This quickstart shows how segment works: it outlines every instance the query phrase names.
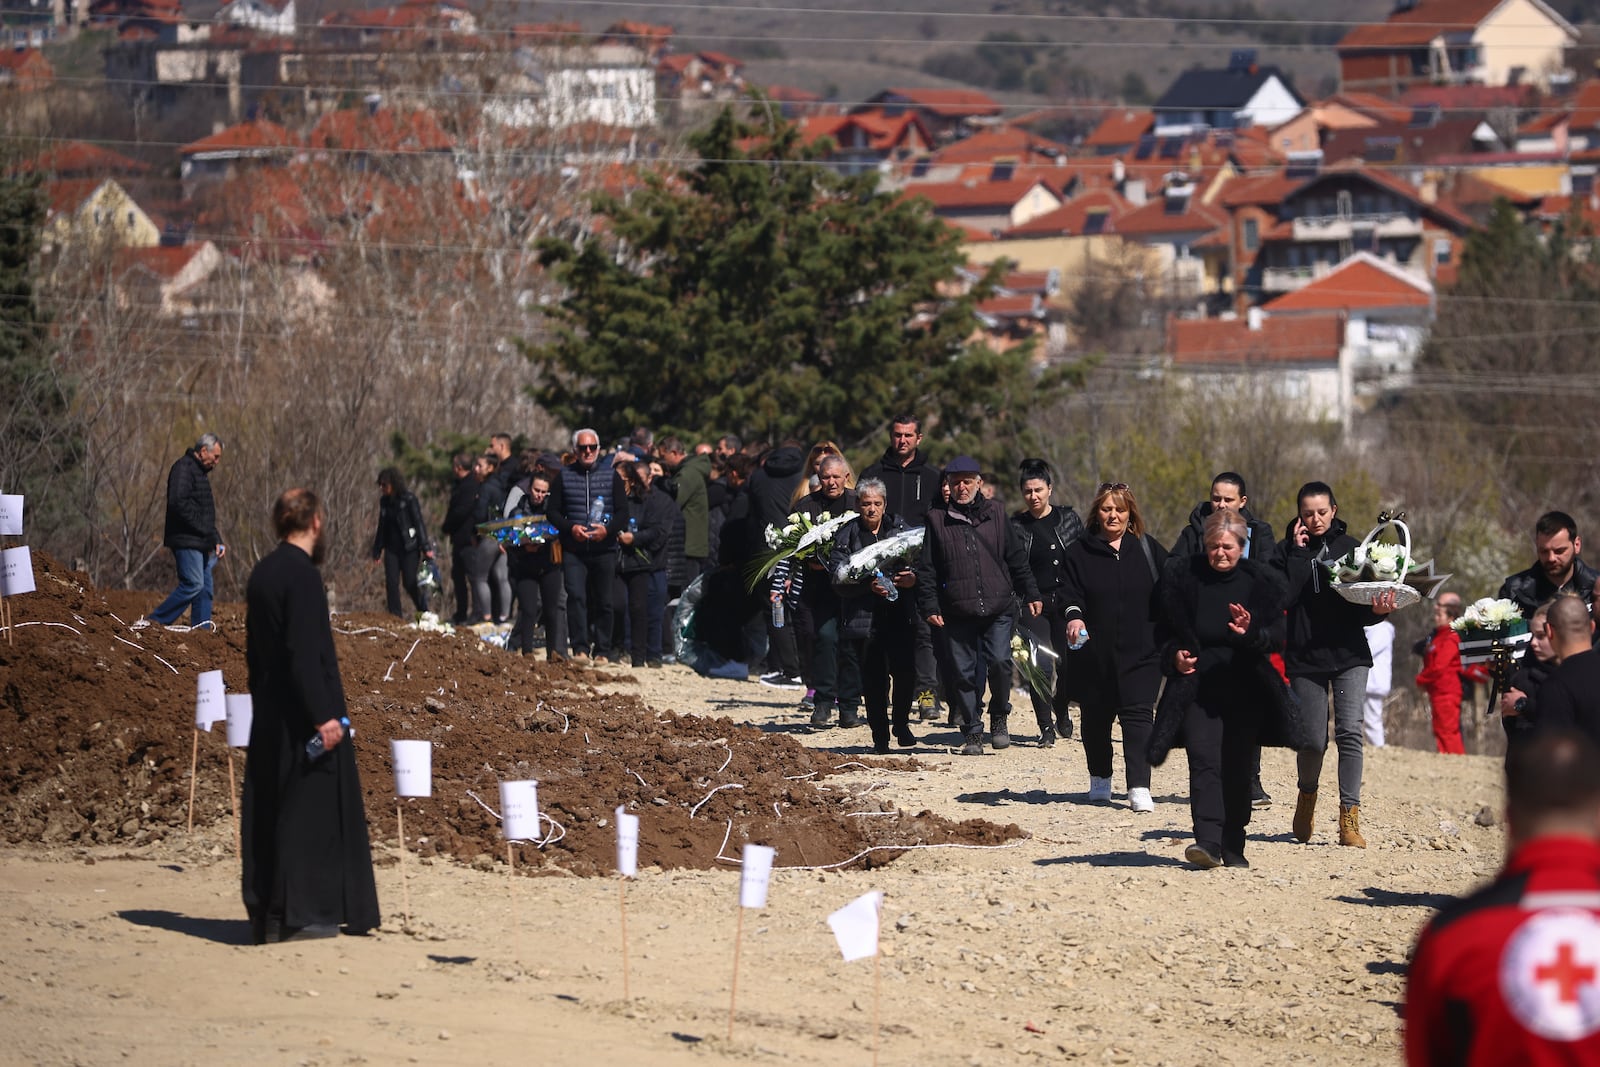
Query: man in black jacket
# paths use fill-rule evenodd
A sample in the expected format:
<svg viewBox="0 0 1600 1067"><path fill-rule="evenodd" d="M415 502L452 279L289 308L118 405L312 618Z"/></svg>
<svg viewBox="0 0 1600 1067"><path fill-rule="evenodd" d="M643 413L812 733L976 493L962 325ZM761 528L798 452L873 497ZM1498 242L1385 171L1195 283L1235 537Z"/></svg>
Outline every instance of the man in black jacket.
<svg viewBox="0 0 1600 1067"><path fill-rule="evenodd" d="M971 457L958 456L945 468L944 477L950 488L950 503L930 510L923 519L927 537L917 571L918 610L930 626L944 630L945 690L965 734L964 755L982 755L981 682L979 665L987 663L991 693L992 744L998 751L1011 745L1007 725L1011 680L1011 607L1013 595L1020 596L1032 616L1039 616L1044 606L1025 552L1001 505L980 495L980 467Z"/></svg>
<svg viewBox="0 0 1600 1067"><path fill-rule="evenodd" d="M1498 593L1499 598L1512 600L1521 610L1524 618L1530 618L1537 606L1563 593L1576 594L1588 606L1592 605L1598 574L1579 558L1582 546L1573 517L1561 511L1548 511L1537 519L1534 536L1536 561L1534 565L1507 578Z"/></svg>
<svg viewBox="0 0 1600 1067"><path fill-rule="evenodd" d="M919 525L930 508L941 502L939 469L928 461L920 446L922 436L918 416L903 413L891 420L889 446L882 457L863 471L862 480L877 479L885 483L887 514L899 516L910 527ZM916 710L925 721L938 719L937 672L932 635L927 623L920 616L915 619L914 648L914 666L916 678Z"/></svg>
<svg viewBox="0 0 1600 1067"><path fill-rule="evenodd" d="M215 433L204 433L191 450L175 462L169 473L163 544L173 552L179 581L176 589L148 617L148 621L168 625L175 624L187 608L190 612L190 627L212 626L213 569L226 551L216 527L215 507L208 475L219 463L223 445Z"/></svg>
<svg viewBox="0 0 1600 1067"><path fill-rule="evenodd" d="M442 527L443 534L449 538L451 549L451 575L456 609L451 624L459 626L470 623L471 555L477 539L474 521L480 486L473 474L473 458L470 453L460 452L452 458L452 471L455 479Z"/></svg>
<svg viewBox="0 0 1600 1067"><path fill-rule="evenodd" d="M786 524L795 490L804 478L805 450L797 440L787 439L764 457L759 467L752 472L746 488L747 510L745 518L742 567L765 551L765 532L773 523L781 527ZM788 689L803 689L798 652L792 627L775 627L771 624L770 599L764 614L768 640L768 671L760 676L761 684ZM776 600L780 594L769 588L768 596Z"/></svg>

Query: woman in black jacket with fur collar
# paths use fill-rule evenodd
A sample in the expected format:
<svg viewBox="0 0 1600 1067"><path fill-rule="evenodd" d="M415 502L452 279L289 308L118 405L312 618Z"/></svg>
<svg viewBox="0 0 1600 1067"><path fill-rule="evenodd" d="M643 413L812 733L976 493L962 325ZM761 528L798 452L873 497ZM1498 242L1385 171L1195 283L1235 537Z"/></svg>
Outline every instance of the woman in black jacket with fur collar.
<svg viewBox="0 0 1600 1067"><path fill-rule="evenodd" d="M1188 753L1191 811L1196 839L1185 857L1203 870L1221 865L1249 867L1244 855L1257 745L1280 740L1296 720L1289 691L1268 658L1283 643L1285 583L1279 571L1242 555L1249 530L1238 514L1218 509L1203 521L1203 552L1170 558L1163 573L1159 596L1170 635L1161 652L1162 669L1169 677L1159 705L1149 753L1152 764L1161 764L1180 734Z"/></svg>

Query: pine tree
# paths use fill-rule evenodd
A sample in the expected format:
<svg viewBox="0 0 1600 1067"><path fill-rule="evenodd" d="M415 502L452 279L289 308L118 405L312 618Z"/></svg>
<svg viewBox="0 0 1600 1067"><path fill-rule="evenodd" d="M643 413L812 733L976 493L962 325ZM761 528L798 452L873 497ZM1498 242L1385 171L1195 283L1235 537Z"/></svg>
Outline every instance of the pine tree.
<svg viewBox="0 0 1600 1067"><path fill-rule="evenodd" d="M690 141L698 161L670 177L652 175L630 200L597 196L602 232L583 241L546 239L540 255L566 292L549 310L550 337L523 346L541 373L533 395L569 425L593 425L608 437L640 424L706 438L731 431L749 439L833 438L848 450L876 447L891 417L906 410L927 416L928 441L939 454L959 450L1012 458L1031 446L1028 417L1074 379L1077 369L1037 372L1027 346L999 353L976 341L975 304L994 290L998 267L967 293L958 293L959 237L918 202L879 191L876 175L841 176L818 163L818 148L802 144L796 127L766 114L747 124L728 109Z"/></svg>

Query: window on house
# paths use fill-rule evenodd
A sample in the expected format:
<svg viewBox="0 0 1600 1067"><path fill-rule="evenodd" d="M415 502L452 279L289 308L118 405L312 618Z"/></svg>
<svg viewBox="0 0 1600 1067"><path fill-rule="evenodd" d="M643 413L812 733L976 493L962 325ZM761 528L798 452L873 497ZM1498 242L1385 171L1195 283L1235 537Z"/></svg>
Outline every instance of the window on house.
<svg viewBox="0 0 1600 1067"><path fill-rule="evenodd" d="M126 212L126 223L129 228L133 227L135 223L135 213L132 209Z"/></svg>
<svg viewBox="0 0 1600 1067"><path fill-rule="evenodd" d="M1242 239L1244 250L1252 252L1259 248L1259 221L1253 218L1248 218L1243 221Z"/></svg>
<svg viewBox="0 0 1600 1067"><path fill-rule="evenodd" d="M1434 240L1434 260L1436 265L1450 265L1453 253L1452 242L1447 238L1439 238Z"/></svg>
<svg viewBox="0 0 1600 1067"><path fill-rule="evenodd" d="M1582 172L1574 170L1571 176L1571 192L1573 196L1589 196L1594 190L1594 172Z"/></svg>
<svg viewBox="0 0 1600 1067"><path fill-rule="evenodd" d="M93 212L93 220L95 225L102 225L104 221L102 209L96 207Z"/></svg>

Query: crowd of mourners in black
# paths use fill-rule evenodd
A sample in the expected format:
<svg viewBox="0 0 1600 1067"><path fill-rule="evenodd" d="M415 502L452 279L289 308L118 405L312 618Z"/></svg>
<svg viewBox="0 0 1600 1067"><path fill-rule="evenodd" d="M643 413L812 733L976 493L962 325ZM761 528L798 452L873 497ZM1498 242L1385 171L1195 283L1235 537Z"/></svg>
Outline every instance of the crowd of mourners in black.
<svg viewBox="0 0 1600 1067"><path fill-rule="evenodd" d="M868 726L876 753L918 745L917 726L940 721L961 731L960 751L976 756L989 749L1009 748L1015 656L1038 667L1030 697L1037 743L1046 748L1074 733L1070 704L1078 706L1092 802L1113 797L1113 723L1120 724L1128 807L1152 811L1151 775L1175 746L1187 750L1195 841L1187 857L1198 866L1242 865L1251 810L1271 805L1259 776L1263 744L1296 751L1299 791L1291 829L1301 842L1310 839L1331 709L1338 754L1339 843L1365 848L1359 820L1363 758L1362 715L1372 658L1365 629L1396 608L1392 593L1364 605L1337 596L1322 565L1354 549L1331 485L1311 481L1297 493L1297 514L1281 535L1250 512L1244 476L1220 472L1170 549L1147 531L1133 487L1102 483L1082 515L1054 497L1052 470L1041 460L1025 459L1012 479L984 474L969 456L936 467L923 452L917 417L893 419L886 452L858 475L834 443L747 443L732 435L695 446L642 429L606 450L596 430L580 429L562 454L529 450L513 456L511 435L496 434L487 453L454 457L455 482L442 528L450 548L455 624L512 625L507 646L527 656L541 640L547 658L657 668L682 656L696 670L802 692L801 709L814 730ZM399 615L402 586L420 612L429 608L425 574L434 551L419 505L397 470L386 469L372 557L384 559L389 609ZM855 512L834 538L831 557L785 562L752 587L749 570L768 550L766 531L800 512L818 521ZM920 525L926 534L920 558L879 580L847 581L838 565L883 538ZM543 515L555 531L543 542L507 545L479 531L485 522ZM1020 506L1007 515L1003 494L1014 486Z"/></svg>

